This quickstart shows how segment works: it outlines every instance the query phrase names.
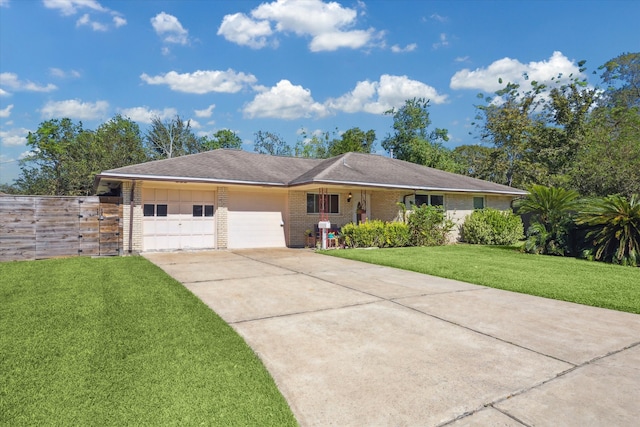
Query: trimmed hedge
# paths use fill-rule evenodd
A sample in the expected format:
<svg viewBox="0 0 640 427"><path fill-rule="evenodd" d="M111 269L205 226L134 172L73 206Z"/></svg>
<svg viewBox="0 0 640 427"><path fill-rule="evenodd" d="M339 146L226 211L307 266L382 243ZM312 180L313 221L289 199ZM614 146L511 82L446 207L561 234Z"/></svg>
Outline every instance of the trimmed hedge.
<svg viewBox="0 0 640 427"><path fill-rule="evenodd" d="M375 247L400 247L407 246L409 242L409 229L406 224L398 222L384 222L380 220L371 220L358 224L350 223L342 227L341 233L344 238L346 246L352 248Z"/></svg>
<svg viewBox="0 0 640 427"><path fill-rule="evenodd" d="M524 237L524 231L522 221L520 217L509 211L501 211L489 208L474 211L474 212L466 217L461 229L462 233L462 238L465 242L473 244L494 245L512 245Z"/></svg>

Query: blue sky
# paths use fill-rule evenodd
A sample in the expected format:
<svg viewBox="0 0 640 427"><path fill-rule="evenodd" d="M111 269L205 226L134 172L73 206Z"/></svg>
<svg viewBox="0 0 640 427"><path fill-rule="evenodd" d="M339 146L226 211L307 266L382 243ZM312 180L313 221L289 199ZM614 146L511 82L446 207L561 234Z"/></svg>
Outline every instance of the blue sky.
<svg viewBox="0 0 640 427"><path fill-rule="evenodd" d="M18 159L27 154L26 135L47 119L68 117L92 130L118 113L136 120L144 134L153 116L189 118L196 135L210 135L220 129L232 129L243 139L245 150L252 150L256 131L273 131L293 146L306 133L358 128L376 131L378 153L383 153L379 142L392 130L392 119L382 113L412 97L430 98L432 126L449 129L449 147L479 142L472 126L478 92L491 93L499 88L498 79L523 83L522 76L526 71L532 80L546 81L560 73L578 73L577 61L587 60L589 82L596 86L600 80L590 72L620 53L640 51L640 2L630 1L419 1L385 0L328 2L319 0L231 1L202 1L0 0L0 183L9 183L19 175Z"/></svg>

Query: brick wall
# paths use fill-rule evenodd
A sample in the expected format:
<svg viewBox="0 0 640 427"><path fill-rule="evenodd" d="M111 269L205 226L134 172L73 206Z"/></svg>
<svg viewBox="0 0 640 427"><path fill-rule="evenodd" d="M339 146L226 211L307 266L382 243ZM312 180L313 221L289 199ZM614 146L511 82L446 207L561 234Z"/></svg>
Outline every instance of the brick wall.
<svg viewBox="0 0 640 427"><path fill-rule="evenodd" d="M130 234L131 201L132 195L132 182L123 182L122 186L123 208L123 249L125 253L136 252L142 251L142 220L143 216L142 203L142 195L143 181L136 181L133 197L134 206L133 211L133 233ZM130 248L129 244L129 236L132 235L132 244Z"/></svg>
<svg viewBox="0 0 640 427"><path fill-rule="evenodd" d="M226 249L228 246L228 187L217 187L217 198L216 221L216 231L217 249Z"/></svg>
<svg viewBox="0 0 640 427"><path fill-rule="evenodd" d="M401 218L401 210L396 203L402 202L404 196L408 192L394 191L375 191L371 193L371 218L386 221L399 221Z"/></svg>
<svg viewBox="0 0 640 427"><path fill-rule="evenodd" d="M317 191L289 191L288 196L288 209L289 213L288 230L288 235L289 239L287 243L288 247L304 247L306 243L305 231L308 230L314 231L314 227L319 221L319 213L307 214L306 209L306 198L308 193L317 193ZM329 194L339 194L339 214L329 214L329 220L333 226L342 226L353 221L353 201L347 202L348 191L344 192L328 191Z"/></svg>

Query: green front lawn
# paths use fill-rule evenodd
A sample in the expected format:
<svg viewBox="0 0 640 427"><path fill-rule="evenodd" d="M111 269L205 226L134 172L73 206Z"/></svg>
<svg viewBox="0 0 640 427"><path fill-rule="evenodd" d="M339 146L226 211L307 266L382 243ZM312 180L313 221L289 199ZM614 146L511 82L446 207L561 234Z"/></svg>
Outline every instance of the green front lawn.
<svg viewBox="0 0 640 427"><path fill-rule="evenodd" d="M255 354L229 326L184 287L142 257L90 259L84 258L0 263L0 425L225 425L297 425L294 417L271 377Z"/></svg>
<svg viewBox="0 0 640 427"><path fill-rule="evenodd" d="M438 247L418 247L365 250L356 249L323 251L328 255L346 258L428 274L501 289L594 306L640 314L640 268L626 267L569 258L525 254L514 248L458 244Z"/></svg>

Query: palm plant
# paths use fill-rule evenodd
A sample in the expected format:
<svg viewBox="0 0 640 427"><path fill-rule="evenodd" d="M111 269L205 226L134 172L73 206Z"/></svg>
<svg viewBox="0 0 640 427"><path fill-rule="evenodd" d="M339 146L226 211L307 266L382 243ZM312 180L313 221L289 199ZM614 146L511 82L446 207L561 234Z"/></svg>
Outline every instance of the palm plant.
<svg viewBox="0 0 640 427"><path fill-rule="evenodd" d="M515 206L519 214L532 213L532 224L527 232L528 239L525 245L525 251L532 253L558 255L564 255L570 252L570 234L573 223L572 216L578 205L579 194L573 190L539 185L531 185L528 196L516 202Z"/></svg>
<svg viewBox="0 0 640 427"><path fill-rule="evenodd" d="M597 199L587 205L576 219L576 224L588 226L587 239L591 239L595 250L594 255L595 259L625 265L640 266L640 196L632 195L630 199L619 195L614 195L608 197Z"/></svg>

